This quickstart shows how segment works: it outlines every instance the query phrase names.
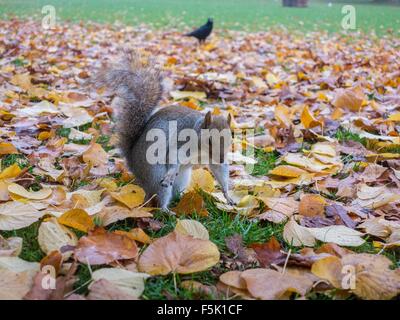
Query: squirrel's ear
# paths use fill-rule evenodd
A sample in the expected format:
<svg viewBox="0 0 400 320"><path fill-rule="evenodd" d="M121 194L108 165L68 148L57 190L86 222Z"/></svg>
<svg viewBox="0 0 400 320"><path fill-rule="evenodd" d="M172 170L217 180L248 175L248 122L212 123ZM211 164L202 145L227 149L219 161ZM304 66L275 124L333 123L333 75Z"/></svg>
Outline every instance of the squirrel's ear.
<svg viewBox="0 0 400 320"><path fill-rule="evenodd" d="M203 128L209 128L212 122L212 114L210 110L205 116L204 121L202 127Z"/></svg>

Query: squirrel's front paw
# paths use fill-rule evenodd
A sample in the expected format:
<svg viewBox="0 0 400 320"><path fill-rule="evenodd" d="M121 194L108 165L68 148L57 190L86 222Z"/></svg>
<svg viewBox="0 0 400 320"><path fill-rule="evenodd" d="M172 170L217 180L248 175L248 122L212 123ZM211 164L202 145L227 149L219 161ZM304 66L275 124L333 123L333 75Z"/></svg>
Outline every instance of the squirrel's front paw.
<svg viewBox="0 0 400 320"><path fill-rule="evenodd" d="M176 213L168 208L163 208L162 211L170 215L171 216L176 216Z"/></svg>
<svg viewBox="0 0 400 320"><path fill-rule="evenodd" d="M163 179L161 181L161 186L163 187L167 187L172 186L178 173L174 173L176 172L172 173L167 173Z"/></svg>
<svg viewBox="0 0 400 320"><path fill-rule="evenodd" d="M236 204L234 200L227 194L225 194L225 198L226 198L228 204L232 206L235 206Z"/></svg>

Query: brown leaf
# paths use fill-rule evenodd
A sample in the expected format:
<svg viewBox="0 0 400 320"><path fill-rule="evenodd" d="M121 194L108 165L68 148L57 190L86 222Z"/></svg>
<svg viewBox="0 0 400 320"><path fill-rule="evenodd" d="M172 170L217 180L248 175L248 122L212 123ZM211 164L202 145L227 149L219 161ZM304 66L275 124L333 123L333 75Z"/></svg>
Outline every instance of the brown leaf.
<svg viewBox="0 0 400 320"><path fill-rule="evenodd" d="M80 262L86 264L93 265L108 264L114 261L126 259L132 259L136 257L138 253L138 249L136 245L135 241L124 235L117 235L117 234L108 232L101 228L97 228L87 236L84 236L80 238L74 253L76 259Z"/></svg>
<svg viewBox="0 0 400 320"><path fill-rule="evenodd" d="M208 214L204 201L202 197L198 192L194 191L190 191L190 192L184 194L180 200L176 207L172 208L173 211L178 215L190 215L194 213L196 213L200 215L201 216L207 216Z"/></svg>
<svg viewBox="0 0 400 320"><path fill-rule="evenodd" d="M310 217L317 216L324 216L326 201L322 196L314 194L305 194L301 199L299 206L299 214Z"/></svg>
<svg viewBox="0 0 400 320"><path fill-rule="evenodd" d="M282 274L277 271L269 269L259 269L250 269L243 272L242 271L241 278L245 280L248 291L256 298L264 300L285 299L289 298L292 293L297 293L303 296L312 288L313 282L309 277L302 275Z"/></svg>
<svg viewBox="0 0 400 320"><path fill-rule="evenodd" d="M284 262L287 256L281 252L281 246L280 244L273 235L268 242L262 243L255 243L250 246L253 248L256 254L256 256L262 267L268 268L272 264L280 264Z"/></svg>
<svg viewBox="0 0 400 320"><path fill-rule="evenodd" d="M241 262L245 264L250 262L251 258L248 252L244 246L242 236L239 234L235 234L235 235L225 238L225 242L227 247L229 251L233 253L235 257L234 258Z"/></svg>

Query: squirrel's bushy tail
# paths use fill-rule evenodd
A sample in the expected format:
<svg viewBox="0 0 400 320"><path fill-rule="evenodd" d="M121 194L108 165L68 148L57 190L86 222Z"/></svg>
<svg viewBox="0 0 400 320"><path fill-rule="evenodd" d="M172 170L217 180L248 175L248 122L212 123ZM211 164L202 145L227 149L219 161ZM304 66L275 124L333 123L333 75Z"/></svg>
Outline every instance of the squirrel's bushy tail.
<svg viewBox="0 0 400 320"><path fill-rule="evenodd" d="M123 59L117 64L112 67L99 72L90 82L97 88L104 87L115 94L120 100L119 104L117 129L119 136L121 150L129 163L132 156L131 151L136 141L143 130L152 112L157 106L162 97L163 90L162 85L162 78L159 68L155 67L155 61L149 58L145 59L139 54L131 52L125 52Z"/></svg>

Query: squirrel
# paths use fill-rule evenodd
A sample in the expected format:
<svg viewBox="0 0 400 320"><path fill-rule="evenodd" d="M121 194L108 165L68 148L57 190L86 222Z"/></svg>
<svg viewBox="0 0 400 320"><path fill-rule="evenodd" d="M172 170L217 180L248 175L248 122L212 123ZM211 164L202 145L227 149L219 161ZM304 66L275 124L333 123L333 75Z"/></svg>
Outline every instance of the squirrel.
<svg viewBox="0 0 400 320"><path fill-rule="evenodd" d="M96 89L104 87L118 98L116 105L117 111L117 133L119 137L119 147L126 161L128 167L134 175L137 183L144 189L147 201L156 194L157 206L166 212L173 213L168 207L173 197L185 190L190 183L193 161L180 161L176 155L171 157L171 147L177 147L178 152L185 142L171 142L173 135L178 135L186 129L192 129L196 134L196 139L192 140L191 145L199 148L201 152L194 152L187 156L192 160L198 160L200 165L207 164L209 169L219 184L228 203L233 203L228 194L229 184L229 168L226 157L231 143L231 133L230 129L231 119L230 113L227 118L209 112L205 115L199 111L181 106L173 106L159 107L163 92L163 79L160 69L156 67L154 59L148 58L144 62L144 57L137 53L125 52L122 62L101 71L90 81ZM148 141L148 135L152 131L165 133L166 139L164 146L166 153L165 163L151 163L148 158L148 151L154 141ZM220 133L224 130L228 130L229 134L215 141L214 136L205 139L201 138L201 132L208 129ZM214 146L220 147L219 153L216 157L210 149L214 150ZM175 122L175 129L171 129L171 122Z"/></svg>

